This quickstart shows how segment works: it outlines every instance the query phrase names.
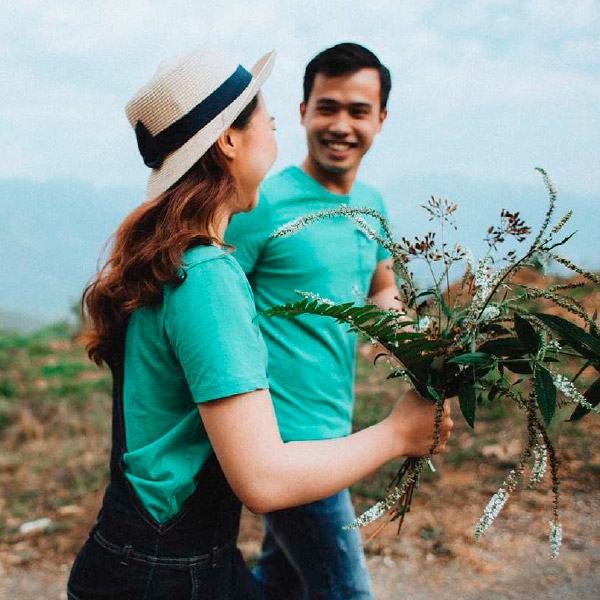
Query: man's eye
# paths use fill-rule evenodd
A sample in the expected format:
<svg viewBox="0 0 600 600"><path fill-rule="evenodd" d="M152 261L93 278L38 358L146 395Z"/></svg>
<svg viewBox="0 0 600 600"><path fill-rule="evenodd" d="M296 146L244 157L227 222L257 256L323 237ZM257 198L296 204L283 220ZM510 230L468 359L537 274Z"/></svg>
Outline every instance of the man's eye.
<svg viewBox="0 0 600 600"><path fill-rule="evenodd" d="M319 110L320 113L325 114L332 114L334 111L334 109L330 107L320 107Z"/></svg>

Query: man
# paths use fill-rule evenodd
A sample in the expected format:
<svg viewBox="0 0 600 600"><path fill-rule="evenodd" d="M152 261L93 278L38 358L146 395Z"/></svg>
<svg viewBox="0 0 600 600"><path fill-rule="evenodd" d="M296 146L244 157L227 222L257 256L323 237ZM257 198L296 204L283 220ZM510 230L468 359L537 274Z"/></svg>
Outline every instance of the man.
<svg viewBox="0 0 600 600"><path fill-rule="evenodd" d="M259 205L252 213L235 216L227 232L227 241L236 247L235 255L251 282L258 311L301 298L294 291L310 292L335 301L352 301L366 295L385 308L397 306L397 292L388 254L350 219L336 218L308 226L289 238L270 239L270 234L281 225L304 214L345 204L358 207L366 206L386 213L379 192L355 180L361 161L385 122L391 82L389 71L372 52L357 44L343 43L323 51L307 65L304 80L304 97L300 107L301 122L306 130L308 154L300 168L292 166L263 183ZM281 435L286 442L337 437L351 433L356 335L348 332L346 327L324 317L305 316L295 319L261 317L261 327L269 352L269 381ZM348 489L326 500L266 515L263 550L255 573L268 591L282 598L365 599L373 597L359 532L341 529L355 518Z"/></svg>

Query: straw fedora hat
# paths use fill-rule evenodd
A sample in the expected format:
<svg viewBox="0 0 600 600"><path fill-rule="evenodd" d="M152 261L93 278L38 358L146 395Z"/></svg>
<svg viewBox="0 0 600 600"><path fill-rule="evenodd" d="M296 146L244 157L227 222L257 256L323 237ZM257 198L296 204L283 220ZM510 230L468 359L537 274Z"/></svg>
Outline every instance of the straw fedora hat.
<svg viewBox="0 0 600 600"><path fill-rule="evenodd" d="M126 115L136 134L139 149L145 164L152 168L146 192L146 201L152 200L168 189L184 175L234 121L256 94L272 70L275 54L271 52L262 57L249 72L212 45L203 44L191 52L169 61L162 62L151 80L134 95L126 106Z"/></svg>

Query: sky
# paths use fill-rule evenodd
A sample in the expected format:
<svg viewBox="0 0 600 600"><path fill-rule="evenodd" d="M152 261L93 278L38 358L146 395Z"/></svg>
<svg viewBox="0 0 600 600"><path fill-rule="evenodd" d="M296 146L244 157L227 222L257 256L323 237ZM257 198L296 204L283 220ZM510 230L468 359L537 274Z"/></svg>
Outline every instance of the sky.
<svg viewBox="0 0 600 600"><path fill-rule="evenodd" d="M355 41L370 47L391 70L393 83L387 124L367 157L361 174L364 180L384 185L408 175L449 174L484 180L530 184L539 182L533 167L543 165L560 188L600 197L599 141L600 135L600 0L421 0L415 1L293 0L145 1L141 0L63 1L22 0L2 3L0 10L0 141L3 149L0 178L57 179L74 178L100 186L144 186L147 175L123 109L129 97L150 78L159 62L207 41L219 44L248 68L264 53L274 48L278 55L275 69L264 90L269 110L277 118L280 153L275 169L302 161L305 152L304 135L298 117L303 67L319 50L342 41Z"/></svg>

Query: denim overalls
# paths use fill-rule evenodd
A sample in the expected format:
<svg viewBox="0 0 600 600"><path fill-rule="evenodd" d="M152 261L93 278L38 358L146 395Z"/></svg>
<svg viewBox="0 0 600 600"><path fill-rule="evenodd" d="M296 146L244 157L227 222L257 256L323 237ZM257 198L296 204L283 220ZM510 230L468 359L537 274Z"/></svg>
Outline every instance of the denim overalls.
<svg viewBox="0 0 600 600"><path fill-rule="evenodd" d="M214 600L229 599L250 600L263 598L259 585L248 570L236 545L242 505L231 489L213 453L196 477L197 487L180 512L165 524L159 524L141 505L122 469L122 457L126 447L122 397L123 381L123 353L110 365L113 376L113 405L111 475L98 518L74 563L69 580L67 593L69 600Z"/></svg>

